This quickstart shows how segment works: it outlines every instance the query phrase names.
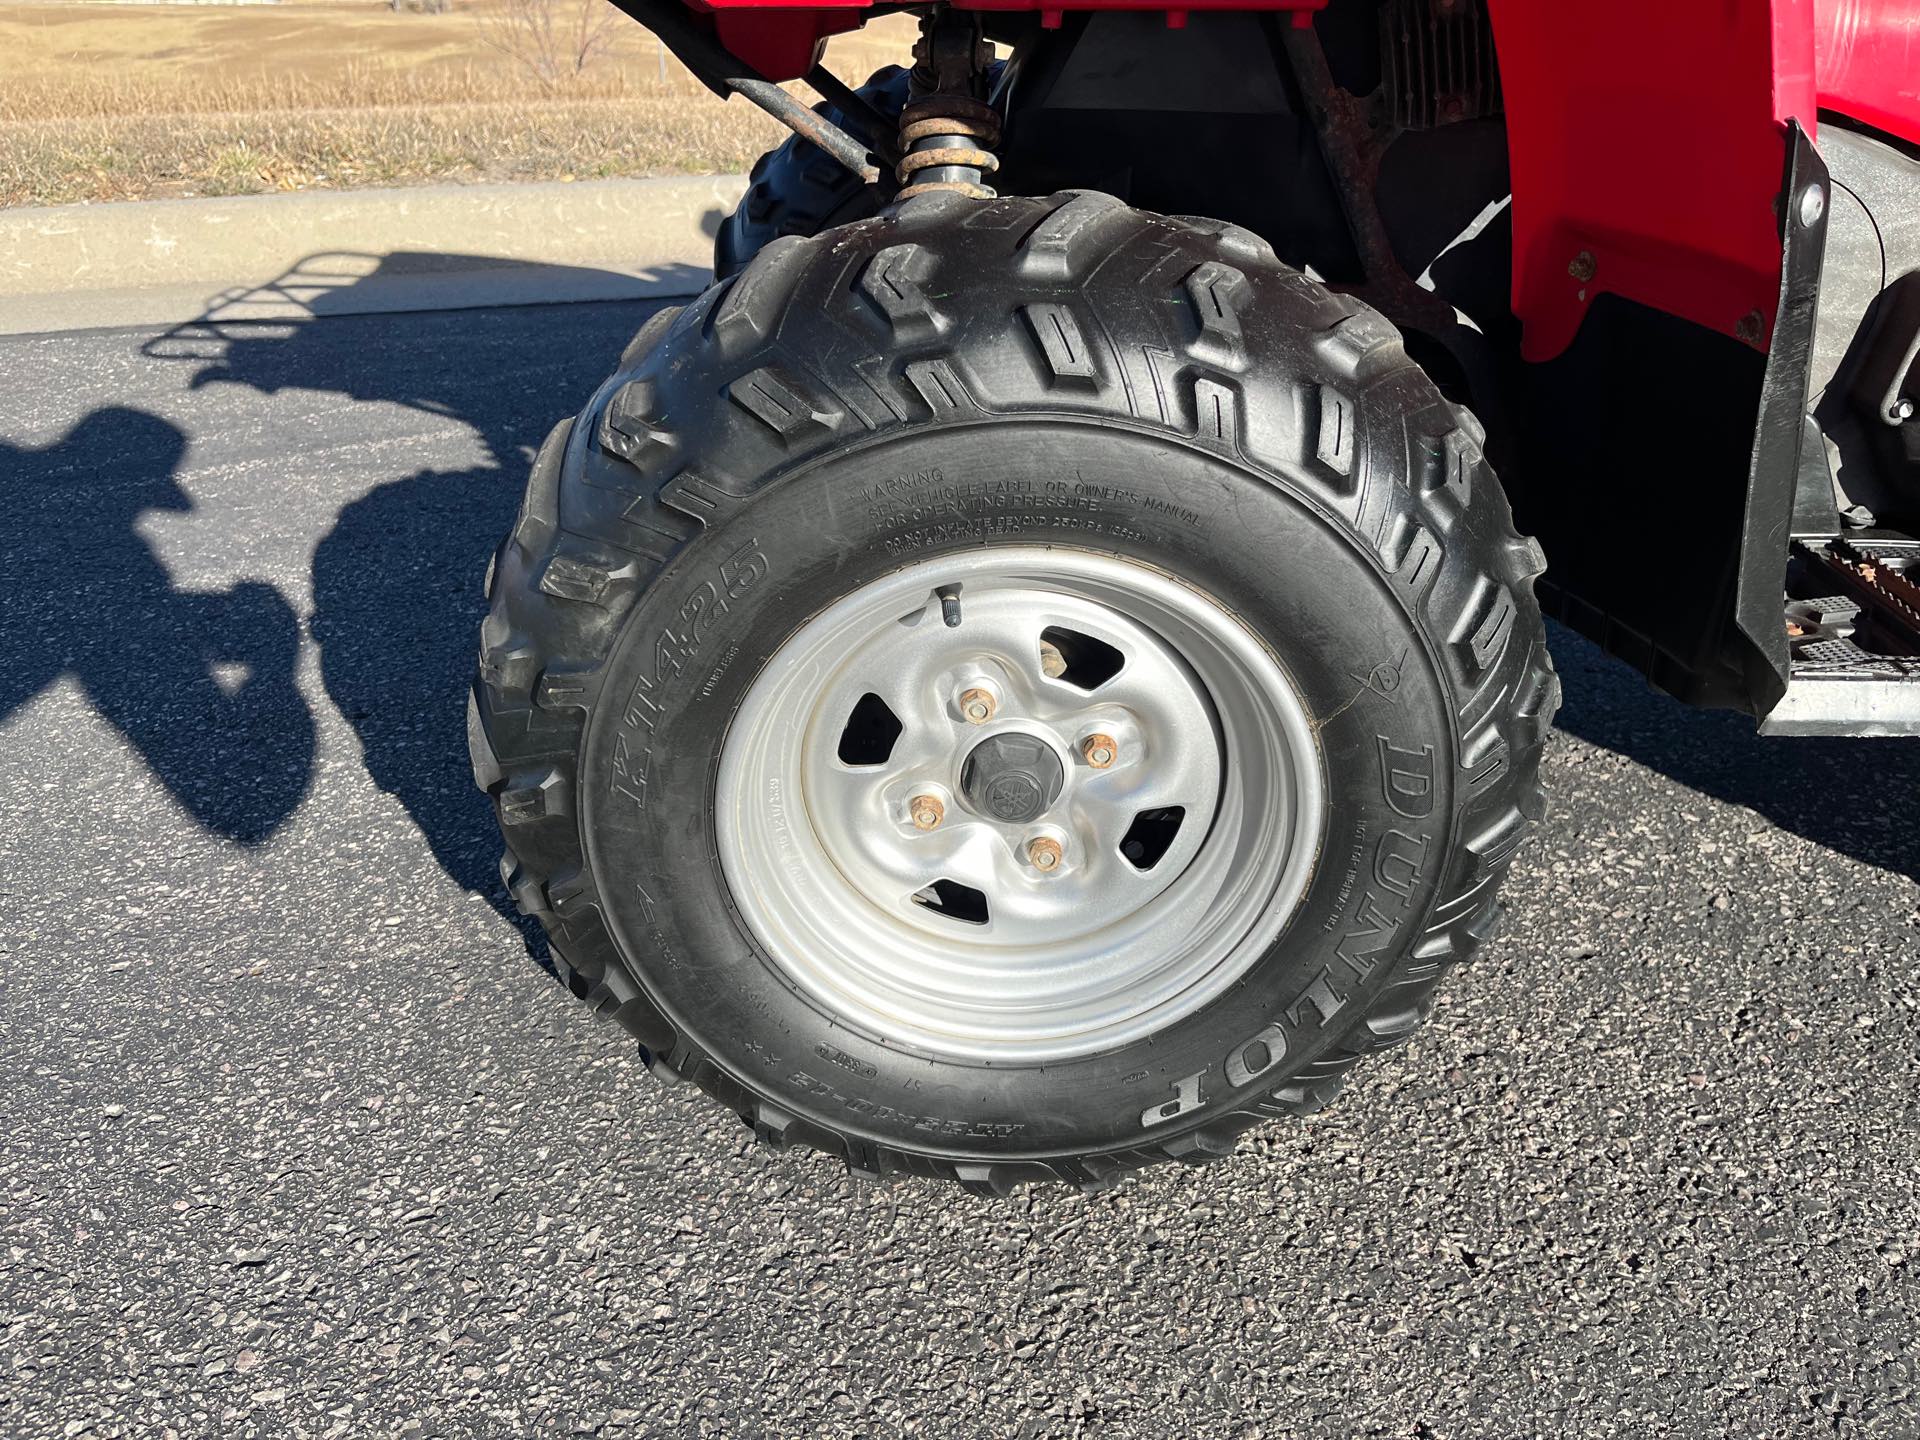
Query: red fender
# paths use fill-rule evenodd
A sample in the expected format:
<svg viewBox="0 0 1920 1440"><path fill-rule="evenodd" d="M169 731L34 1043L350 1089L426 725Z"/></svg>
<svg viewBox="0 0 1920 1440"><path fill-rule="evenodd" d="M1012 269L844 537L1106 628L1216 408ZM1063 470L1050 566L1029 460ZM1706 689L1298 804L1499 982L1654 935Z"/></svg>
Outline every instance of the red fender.
<svg viewBox="0 0 1920 1440"><path fill-rule="evenodd" d="M1513 306L1523 323L1523 355L1546 360L1567 347L1596 296L1614 292L1765 349L1778 299L1781 252L1776 204L1786 169L1786 120L1796 118L1811 132L1816 118L1811 0L1627 0L1604 8L1510 0L1490 0L1507 112L1514 236Z"/></svg>
<svg viewBox="0 0 1920 1440"><path fill-rule="evenodd" d="M1490 0L1508 115L1515 250L1513 298L1527 359L1545 360L1565 349L1597 294L1616 293L1766 349L1778 301L1781 255L1777 206L1785 170L1788 119L1815 135L1820 107L1920 144L1920 3L1912 0L1630 0L1603 8L1518 0Z"/></svg>

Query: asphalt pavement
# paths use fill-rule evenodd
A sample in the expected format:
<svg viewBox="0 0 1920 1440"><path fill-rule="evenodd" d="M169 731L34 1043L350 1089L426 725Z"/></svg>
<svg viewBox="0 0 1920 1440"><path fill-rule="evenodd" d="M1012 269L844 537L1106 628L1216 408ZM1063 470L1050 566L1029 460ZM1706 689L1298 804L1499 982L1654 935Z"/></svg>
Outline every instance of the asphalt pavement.
<svg viewBox="0 0 1920 1440"><path fill-rule="evenodd" d="M1761 741L1736 717L1687 712L1563 631L1553 637L1568 696L1546 763L1554 813L1513 871L1507 925L1410 1045L1370 1064L1327 1114L1255 1132L1227 1166L1156 1169L1097 1199L1050 1187L991 1202L925 1183L858 1184L822 1157L766 1152L705 1097L653 1082L617 1029L588 1015L552 980L497 884L493 820L467 778L462 711L487 553L511 520L532 447L606 373L648 302L0 338L0 1432L21 1436L1394 1436L1915 1436L1920 1424L1920 742Z"/></svg>

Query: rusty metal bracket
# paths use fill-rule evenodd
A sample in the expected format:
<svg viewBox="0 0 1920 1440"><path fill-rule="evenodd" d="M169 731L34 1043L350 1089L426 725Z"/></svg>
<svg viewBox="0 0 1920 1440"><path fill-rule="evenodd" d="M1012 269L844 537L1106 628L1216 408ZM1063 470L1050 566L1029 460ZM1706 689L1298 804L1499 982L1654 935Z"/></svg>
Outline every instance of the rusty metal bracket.
<svg viewBox="0 0 1920 1440"><path fill-rule="evenodd" d="M1497 465L1504 464L1511 427L1496 357L1479 330L1461 323L1452 305L1437 292L1425 288L1400 264L1376 199L1382 159L1397 130L1381 123L1375 96L1355 96L1334 80L1316 30L1292 25L1281 29L1282 43L1341 205L1364 277L1360 285L1346 287L1405 331L1414 332L1441 348L1464 375L1474 408L1489 432L1489 451Z"/></svg>
<svg viewBox="0 0 1920 1440"><path fill-rule="evenodd" d="M693 18L693 13L679 0L613 0L616 6L656 36L690 71L718 95L740 94L869 184L877 184L883 168L890 169L895 159L881 137L856 138L762 76L726 48ZM818 65L806 80L828 100L844 108L852 92ZM878 114L861 114L870 128ZM859 113L871 110L861 101ZM829 85L840 93L829 93Z"/></svg>
<svg viewBox="0 0 1920 1440"><path fill-rule="evenodd" d="M1451 307L1437 294L1418 285L1398 261L1375 197L1385 144L1372 119L1372 100L1346 92L1333 78L1317 33L1310 27L1283 27L1283 45L1318 135L1321 150L1340 200L1366 280L1361 296L1396 323L1432 333L1458 325Z"/></svg>

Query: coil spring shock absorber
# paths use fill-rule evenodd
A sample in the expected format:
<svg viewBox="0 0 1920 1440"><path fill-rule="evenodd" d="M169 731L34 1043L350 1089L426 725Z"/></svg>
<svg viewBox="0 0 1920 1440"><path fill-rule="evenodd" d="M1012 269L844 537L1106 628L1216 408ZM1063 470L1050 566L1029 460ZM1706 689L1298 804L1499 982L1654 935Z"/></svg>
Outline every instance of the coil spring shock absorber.
<svg viewBox="0 0 1920 1440"><path fill-rule="evenodd" d="M986 67L992 50L981 38L976 17L958 14L941 5L923 18L909 83L910 100L902 111L899 134L898 201L933 192L954 192L985 199L996 195L984 178L999 167L992 149L1000 140L1001 117L983 98Z"/></svg>

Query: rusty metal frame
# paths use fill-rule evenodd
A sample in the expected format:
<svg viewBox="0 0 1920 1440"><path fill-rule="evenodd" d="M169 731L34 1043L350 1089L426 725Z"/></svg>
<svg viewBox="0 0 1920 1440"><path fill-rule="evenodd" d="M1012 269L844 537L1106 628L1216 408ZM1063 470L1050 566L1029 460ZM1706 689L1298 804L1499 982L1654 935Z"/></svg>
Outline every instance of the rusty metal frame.
<svg viewBox="0 0 1920 1440"><path fill-rule="evenodd" d="M891 169L898 157L876 111L817 63L806 76L807 83L831 102L858 115L869 133L862 139L824 118L735 55L697 21L681 0L612 0L617 7L656 36L703 83L723 97L729 93L742 95L867 183L876 185L882 172Z"/></svg>

